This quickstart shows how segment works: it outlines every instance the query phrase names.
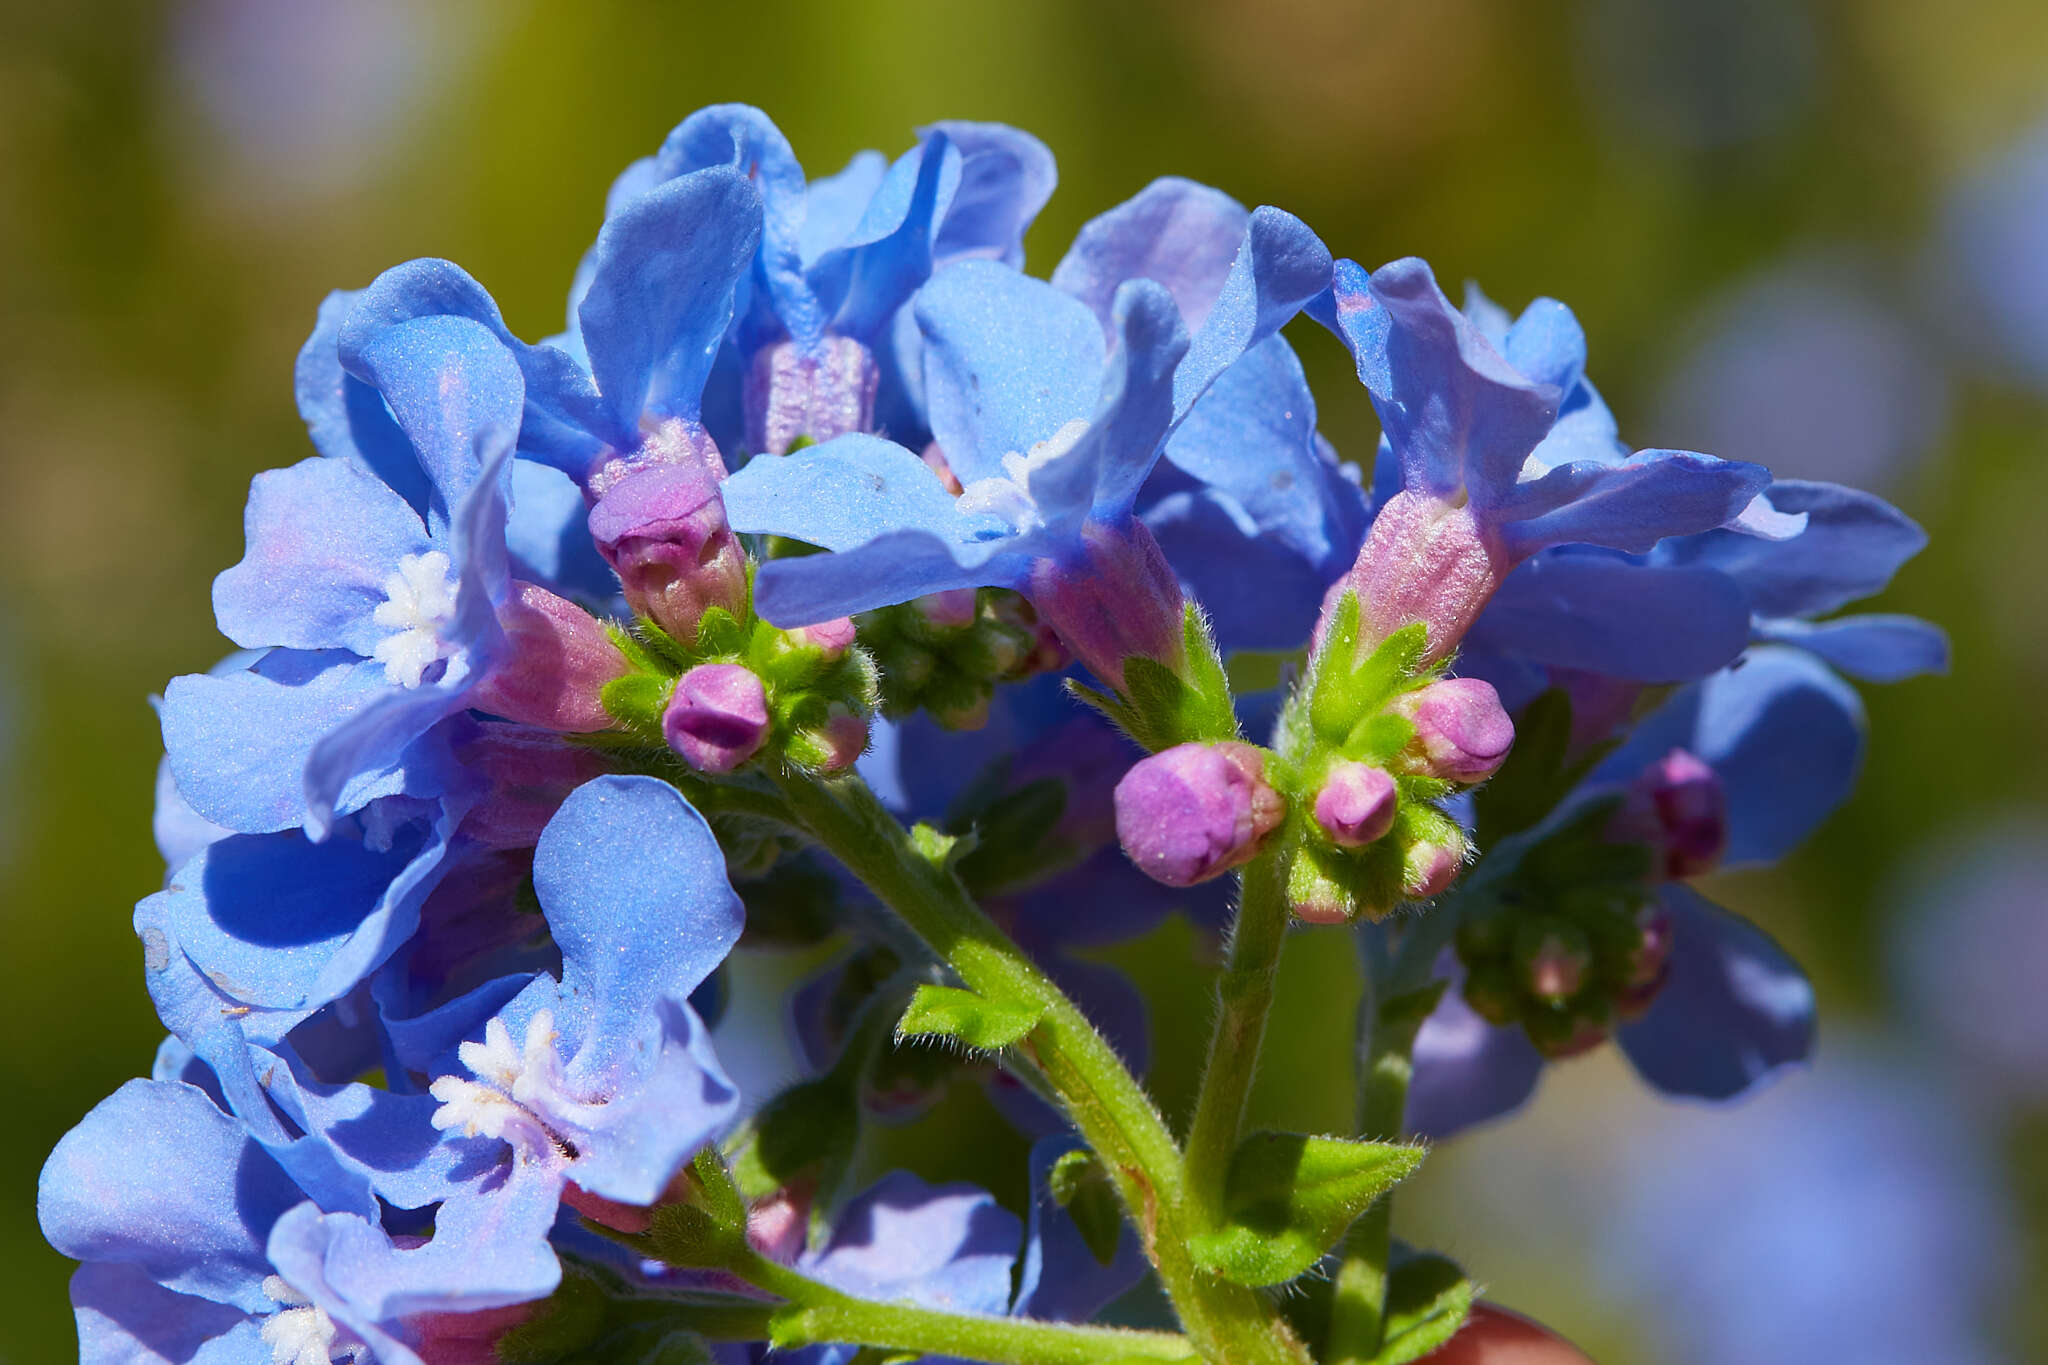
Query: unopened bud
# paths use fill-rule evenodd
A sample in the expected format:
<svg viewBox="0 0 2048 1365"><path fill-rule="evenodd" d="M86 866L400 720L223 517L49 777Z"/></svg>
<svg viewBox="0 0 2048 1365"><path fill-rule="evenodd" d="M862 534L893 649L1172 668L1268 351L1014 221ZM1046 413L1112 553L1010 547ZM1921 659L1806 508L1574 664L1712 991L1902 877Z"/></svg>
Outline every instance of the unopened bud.
<svg viewBox="0 0 2048 1365"><path fill-rule="evenodd" d="M925 595L915 599L912 605L927 624L937 629L959 629L972 625L977 615L977 590L971 587L945 590Z"/></svg>
<svg viewBox="0 0 2048 1365"><path fill-rule="evenodd" d="M840 617L826 621L787 630L785 634L795 646L820 650L828 661L843 657L854 645L857 633L855 625L851 618Z"/></svg>
<svg viewBox="0 0 2048 1365"><path fill-rule="evenodd" d="M1392 827L1400 804L1394 779L1382 769L1354 761L1341 760L1333 764L1325 781L1314 801L1313 814L1317 825L1341 848L1358 848L1382 838Z"/></svg>
<svg viewBox="0 0 2048 1365"><path fill-rule="evenodd" d="M1233 741L1216 744L1186 743L1140 760L1118 783L1114 795L1118 836L1126 853L1143 872L1168 886L1190 886L1249 861L1284 817L1284 801L1265 780L1263 754L1251 745Z"/></svg>
<svg viewBox="0 0 2048 1365"><path fill-rule="evenodd" d="M1577 994L1584 985L1592 964L1592 955L1583 935L1564 927L1554 927L1542 931L1525 959L1524 972L1528 988L1537 998L1551 1002L1562 1002Z"/></svg>
<svg viewBox="0 0 2048 1365"><path fill-rule="evenodd" d="M769 736L770 726L764 686L757 675L737 664L702 664L681 676L663 717L663 730L669 746L694 769L709 774L728 773L758 752Z"/></svg>
<svg viewBox="0 0 2048 1365"><path fill-rule="evenodd" d="M618 575L628 604L685 644L694 641L701 616L714 605L738 614L747 597L746 556L727 520L715 477L698 462L652 463L626 472L589 512L589 529L598 549Z"/></svg>
<svg viewBox="0 0 2048 1365"><path fill-rule="evenodd" d="M1448 842L1421 841L1411 846L1405 857L1403 894L1410 900L1425 900L1440 894L1450 887L1462 869L1465 850L1461 839L1454 837Z"/></svg>
<svg viewBox="0 0 2048 1365"><path fill-rule="evenodd" d="M1470 502L1451 503L1429 493L1402 491L1380 508L1354 566L1330 588L1312 640L1317 648L1345 591L1356 592L1360 604L1361 646L1368 649L1406 625L1420 621L1428 629L1424 663L1448 657L1517 559L1485 532Z"/></svg>
<svg viewBox="0 0 2048 1365"><path fill-rule="evenodd" d="M1453 678L1435 682L1401 696L1393 708L1411 721L1415 732L1408 753L1409 761L1426 774L1461 784L1477 783L1492 775L1505 760L1514 740L1514 726L1492 685L1474 678Z"/></svg>
<svg viewBox="0 0 2048 1365"><path fill-rule="evenodd" d="M1039 617L1051 627L1069 650L1099 678L1122 691L1124 659L1144 656L1178 672L1184 659L1183 624L1185 601L1179 583L1150 530L1132 516L1113 526L1091 522L1083 529L1083 551L1072 560L1043 559L1035 565L1028 595Z"/></svg>
<svg viewBox="0 0 2048 1365"><path fill-rule="evenodd" d="M880 371L872 354L858 341L834 334L809 348L793 341L782 341L757 351L743 388L748 447L757 454L782 455L801 437L820 443L844 434L871 430Z"/></svg>
<svg viewBox="0 0 2048 1365"><path fill-rule="evenodd" d="M851 767L866 750L870 736L869 724L865 717L842 706L835 705L823 726L806 736L819 750L818 766L821 772L836 773Z"/></svg>
<svg viewBox="0 0 2048 1365"><path fill-rule="evenodd" d="M509 598L498 610L499 622L507 637L507 653L469 696L473 708L523 724L566 733L596 732L612 728L615 722L600 702L604 685L628 672L627 660L600 623L580 607L535 584L514 580Z"/></svg>
<svg viewBox="0 0 2048 1365"><path fill-rule="evenodd" d="M1687 750L1675 749L1649 766L1634 780L1615 826L1620 835L1654 845L1662 853L1661 874L1667 879L1680 879L1708 872L1719 863L1729 841L1726 791L1712 767Z"/></svg>

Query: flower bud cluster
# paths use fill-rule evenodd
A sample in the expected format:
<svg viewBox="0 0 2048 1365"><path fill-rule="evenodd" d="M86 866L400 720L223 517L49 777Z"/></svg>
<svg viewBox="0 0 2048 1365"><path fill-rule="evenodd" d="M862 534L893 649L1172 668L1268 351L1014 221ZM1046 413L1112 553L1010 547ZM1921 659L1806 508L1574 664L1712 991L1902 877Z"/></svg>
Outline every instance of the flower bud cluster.
<svg viewBox="0 0 2048 1365"><path fill-rule="evenodd" d="M880 705L884 714L895 719L923 709L949 729L973 730L985 723L995 687L1064 667L1069 660L1065 649L1024 598L1007 589L950 589L863 614L859 619L861 643L874 658L880 672Z"/></svg>

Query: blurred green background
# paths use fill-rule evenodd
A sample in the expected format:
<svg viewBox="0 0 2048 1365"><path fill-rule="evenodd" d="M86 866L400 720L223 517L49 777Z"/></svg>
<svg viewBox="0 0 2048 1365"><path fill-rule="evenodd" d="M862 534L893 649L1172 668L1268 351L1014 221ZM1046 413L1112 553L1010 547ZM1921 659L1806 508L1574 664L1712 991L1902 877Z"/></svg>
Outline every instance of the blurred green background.
<svg viewBox="0 0 2048 1365"><path fill-rule="evenodd" d="M836 5L219 0L161 3L0 5L0 686L0 936L0 1091L19 1122L0 1206L0 1361L58 1361L71 1352L64 1262L42 1244L33 1221L34 1176L49 1146L104 1093L147 1068L158 1033L142 988L129 909L162 875L148 832L158 739L147 695L219 656L206 585L237 557L248 476L310 453L292 403L291 362L324 293L421 254L457 258L492 290L522 336L550 334L611 176L702 103L743 99L768 108L814 174L837 169L859 147L901 151L919 123L942 116L1013 121L1044 137L1059 158L1061 187L1030 238L1032 268L1048 271L1079 223L1169 171L1298 212L1340 253L1371 263L1414 252L1515 308L1539 292L1568 299L1589 332L1593 373L1637 444L1689 445L1879 487L1927 525L1934 542L1880 604L1940 620L1957 647L1953 676L1868 691L1873 736L1861 795L1785 868L1728 879L1720 893L1792 944L1816 975L1829 1037L1925 1030L1904 1008L1892 920L1950 884L1932 849L2048 803L2042 582L2048 581L2048 405L2021 375L1978 349L1968 305L1944 290L1943 209L1951 190L2048 112L2048 5L1884 0L1627 3L1622 0L1202 0L994 5L844 0ZM1608 1056L1563 1068L1525 1120L1441 1151L1402 1214L1405 1235L1447 1246L1506 1301L1533 1310L1615 1361L1656 1355L1656 1311L1608 1291L1575 1209L1524 1198L1572 1158L1574 1125L1628 1133L1663 1110ZM1991 1148L2020 1284L2048 1269L2048 1175L2037 1096L1985 1106L1974 1129ZM1262 1079L1261 1108L1296 1127L1344 1122L1348 1039L1325 1025L1296 1039ZM1333 345L1303 337L1328 435L1348 457L1368 458L1376 428ZM1353 988L1345 953L1295 953L1287 1009L1322 1009ZM1206 1005L1188 975L1161 990L1161 1037L1196 1036ZM2048 1358L2048 1335L2022 1302L1990 1326L2016 1358ZM1811 301L1815 278L1830 320L1770 313L1773 298ZM1184 1094L1189 1064L1164 1047L1161 1086Z"/></svg>

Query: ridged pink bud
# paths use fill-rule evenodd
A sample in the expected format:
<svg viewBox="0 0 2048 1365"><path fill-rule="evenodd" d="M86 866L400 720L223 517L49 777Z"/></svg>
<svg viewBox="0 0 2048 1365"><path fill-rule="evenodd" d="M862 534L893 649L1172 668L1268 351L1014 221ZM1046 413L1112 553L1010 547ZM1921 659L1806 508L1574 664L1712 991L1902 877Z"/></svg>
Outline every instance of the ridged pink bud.
<svg viewBox="0 0 2048 1365"><path fill-rule="evenodd" d="M938 629L958 629L972 625L978 613L977 591L972 588L960 588L931 593L914 599L912 605L927 624Z"/></svg>
<svg viewBox="0 0 2048 1365"><path fill-rule="evenodd" d="M1142 759L1119 781L1114 794L1117 834L1127 855L1145 874L1169 886L1191 886L1249 861L1285 816L1284 800L1265 781L1263 754L1251 745L1233 741L1215 744L1186 743Z"/></svg>
<svg viewBox="0 0 2048 1365"><path fill-rule="evenodd" d="M763 681L748 669L736 664L701 664L688 671L678 681L663 717L663 730L669 746L692 767L707 774L728 773L758 752L771 732Z"/></svg>
<svg viewBox="0 0 2048 1365"><path fill-rule="evenodd" d="M600 702L604 685L629 671L627 660L600 623L580 607L534 584L514 579L507 601L498 610L499 623L507 635L508 653L469 696L473 708L523 724L566 733L596 732L612 728L615 722Z"/></svg>
<svg viewBox="0 0 2048 1365"><path fill-rule="evenodd" d="M1083 529L1084 550L1075 561L1040 560L1034 569L1027 595L1039 616L1096 676L1121 691L1125 657L1149 657L1177 672L1183 661L1183 621L1185 602L1179 583L1155 539L1143 523L1131 516L1115 527L1091 522Z"/></svg>
<svg viewBox="0 0 2048 1365"><path fill-rule="evenodd" d="M736 613L743 609L747 593L745 552L727 522L715 477L699 463L651 463L627 471L591 509L588 528L600 552L618 575L628 604L682 642L694 641L701 616L714 605Z"/></svg>
<svg viewBox="0 0 2048 1365"><path fill-rule="evenodd" d="M1312 640L1319 646L1331 615L1346 589L1358 594L1361 612L1361 643L1367 650L1403 626L1420 621L1427 627L1426 663L1448 657L1517 559L1483 532L1470 503L1449 503L1429 494L1404 490L1390 499L1377 513L1355 565L1330 588Z"/></svg>
<svg viewBox="0 0 2048 1365"><path fill-rule="evenodd" d="M1650 765L1631 783L1622 811L1617 815L1614 830L1618 836L1649 844L1661 851L1660 874L1674 881L1708 872L1719 864L1728 843L1728 817L1726 792L1712 767L1687 750L1675 749Z"/></svg>
<svg viewBox="0 0 2048 1365"><path fill-rule="evenodd" d="M828 660L835 660L844 656L854 645L857 634L855 623L847 616L791 629L784 632L794 645L820 650Z"/></svg>
<svg viewBox="0 0 2048 1365"><path fill-rule="evenodd" d="M1341 760L1333 764L1314 802L1313 813L1317 825L1340 847L1355 848L1372 843L1389 833L1398 812L1399 800L1395 780L1384 770L1354 761Z"/></svg>
<svg viewBox="0 0 2048 1365"><path fill-rule="evenodd" d="M1493 686L1480 679L1453 678L1432 683L1398 698L1392 708L1410 720L1416 731L1407 756L1419 771L1460 784L1478 783L1493 774L1505 760L1514 740L1514 727Z"/></svg>
<svg viewBox="0 0 2048 1365"><path fill-rule="evenodd" d="M1454 883L1463 866L1464 850L1462 839L1452 843L1420 842L1408 849L1405 861L1403 895L1412 900L1425 900L1445 892Z"/></svg>
<svg viewBox="0 0 2048 1365"><path fill-rule="evenodd" d="M813 352L789 340L759 350L745 380L743 392L748 448L756 454L782 455L801 437L820 443L843 434L871 430L879 367L866 347L849 337L827 336Z"/></svg>

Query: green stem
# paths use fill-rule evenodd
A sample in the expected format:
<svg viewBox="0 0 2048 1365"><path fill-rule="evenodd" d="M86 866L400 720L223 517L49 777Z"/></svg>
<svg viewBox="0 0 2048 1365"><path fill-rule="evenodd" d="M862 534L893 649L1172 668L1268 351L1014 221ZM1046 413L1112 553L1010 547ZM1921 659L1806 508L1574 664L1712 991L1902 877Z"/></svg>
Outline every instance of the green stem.
<svg viewBox="0 0 2048 1365"><path fill-rule="evenodd" d="M1187 1168L1191 1200L1205 1228L1222 1223L1224 1190L1230 1161L1239 1143L1242 1123L1273 996L1274 983L1289 920L1279 857L1268 853L1244 869L1239 909L1232 934L1229 960L1217 983L1218 1012L1187 1144Z"/></svg>
<svg viewBox="0 0 2048 1365"><path fill-rule="evenodd" d="M1206 1360L1242 1365L1304 1365L1307 1356L1283 1322L1254 1292L1205 1273L1193 1263L1188 1245L1193 1232L1180 1152L1150 1098L1088 1019L972 901L937 849L923 850L857 778L820 781L794 775L780 783L793 817L923 938L969 988L992 999L1018 1002L1041 1009L1039 1021L1016 1049L1037 1068L1087 1142L1103 1160L1190 1338Z"/></svg>

